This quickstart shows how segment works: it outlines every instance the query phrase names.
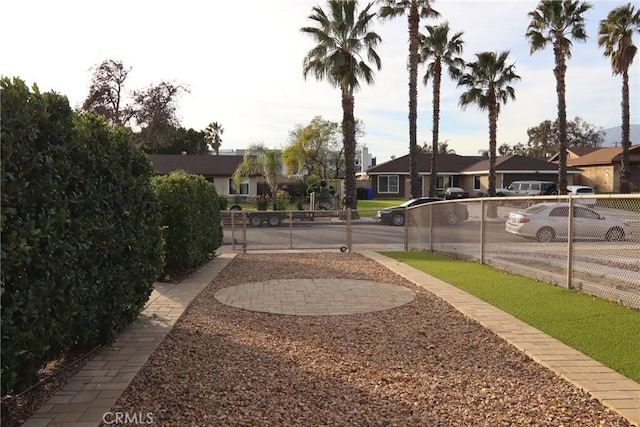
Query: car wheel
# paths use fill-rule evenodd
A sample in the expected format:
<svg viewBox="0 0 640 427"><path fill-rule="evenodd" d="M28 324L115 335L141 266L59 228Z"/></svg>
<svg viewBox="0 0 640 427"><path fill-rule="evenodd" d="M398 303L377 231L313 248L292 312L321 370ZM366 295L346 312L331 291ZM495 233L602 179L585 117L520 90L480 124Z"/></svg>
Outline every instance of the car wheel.
<svg viewBox="0 0 640 427"><path fill-rule="evenodd" d="M552 228L548 227L544 227L537 231L536 236L537 241L546 243L555 240L555 232Z"/></svg>
<svg viewBox="0 0 640 427"><path fill-rule="evenodd" d="M280 225L282 220L281 221L281 217L278 215L270 215L267 220L268 226L272 227L276 227Z"/></svg>
<svg viewBox="0 0 640 427"><path fill-rule="evenodd" d="M404 214L398 213L397 213L393 215L392 220L392 224L396 226L400 226L404 225L405 221L405 217Z"/></svg>
<svg viewBox="0 0 640 427"><path fill-rule="evenodd" d="M526 201L526 206L529 207L530 207L536 204L536 202L534 200L530 199Z"/></svg>
<svg viewBox="0 0 640 427"><path fill-rule="evenodd" d="M446 217L447 224L452 226L457 224L458 222L458 217L455 212L450 212Z"/></svg>
<svg viewBox="0 0 640 427"><path fill-rule="evenodd" d="M233 205L228 209L231 211L241 211L242 209L242 207L238 205Z"/></svg>
<svg viewBox="0 0 640 427"><path fill-rule="evenodd" d="M606 240L609 241L620 241L624 239L624 231L618 227L614 227L607 232L606 236Z"/></svg>
<svg viewBox="0 0 640 427"><path fill-rule="evenodd" d="M505 200L496 200L496 204L497 206L501 206L505 204ZM501 194L499 193L495 195L498 197L504 197L504 194Z"/></svg>
<svg viewBox="0 0 640 427"><path fill-rule="evenodd" d="M262 225L263 220L262 216L258 215L251 215L249 218L249 222L252 226L257 227L263 226Z"/></svg>

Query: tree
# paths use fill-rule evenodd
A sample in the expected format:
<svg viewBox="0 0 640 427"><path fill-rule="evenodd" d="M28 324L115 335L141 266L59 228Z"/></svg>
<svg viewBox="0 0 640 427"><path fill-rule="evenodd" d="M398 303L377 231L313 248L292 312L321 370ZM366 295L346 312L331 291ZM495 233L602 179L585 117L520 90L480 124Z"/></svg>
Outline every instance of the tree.
<svg viewBox="0 0 640 427"><path fill-rule="evenodd" d="M427 65L427 71L422 79L426 86L429 78L433 78L433 99L432 142L429 193L429 197L436 197L438 165L437 167L439 133L441 80L443 65L452 79L457 80L460 76L465 64L464 60L458 56L463 50L462 32L455 33L449 39L449 26L447 22L437 26L426 26L429 35L422 39L421 48L421 57L423 61L433 60Z"/></svg>
<svg viewBox="0 0 640 427"><path fill-rule="evenodd" d="M448 144L448 140L446 141L437 143L437 154L455 154L455 150L453 148L449 148ZM433 148L432 144L425 142L422 147L418 147L418 152L422 154L433 154Z"/></svg>
<svg viewBox="0 0 640 427"><path fill-rule="evenodd" d="M571 58L572 39L578 41L585 41L587 37L585 29L585 21L583 14L592 7L589 3L572 0L541 0L536 9L528 14L531 19L526 35L530 43L530 50L531 54L546 47L548 43L552 44L554 53L555 63L554 73L556 80L556 89L558 101L559 143L559 155L558 188L560 194L566 194L567 178L567 155L566 86L565 82L566 68L566 60Z"/></svg>
<svg viewBox="0 0 640 427"><path fill-rule="evenodd" d="M125 67L121 61L106 60L99 65L93 68L93 75L89 93L81 108L82 111L105 117L106 120L113 125L124 125L132 118L134 111L129 107L123 106L124 90L124 85L132 67Z"/></svg>
<svg viewBox="0 0 640 427"><path fill-rule="evenodd" d="M182 85L178 85L164 81L156 85L143 90L134 92L135 116L138 125L145 127L151 127L165 125L179 126L179 122L176 112L177 108L176 101L178 96L183 92L189 92L188 88Z"/></svg>
<svg viewBox="0 0 640 427"><path fill-rule="evenodd" d="M495 175L496 163L497 123L501 104L505 104L510 99L515 100L515 91L511 84L521 79L515 72L515 64L507 65L509 51L505 51L499 54L495 52L482 52L476 54L477 61L466 64L466 71L459 80L458 86L464 86L469 89L460 96L459 104L463 108L474 102L482 110L488 110L489 128L489 171L488 194L491 197L495 196L496 177ZM491 204L487 216L492 217L497 216L497 207Z"/></svg>
<svg viewBox="0 0 640 427"><path fill-rule="evenodd" d="M157 152L159 147L165 147L172 144L175 138L175 132L179 125L179 121L176 114L176 100L179 94L183 91L188 91L185 87L167 82L162 82L159 84L148 88L144 90L134 92L134 116L138 125L142 128L139 137L135 138L145 152Z"/></svg>
<svg viewBox="0 0 640 427"><path fill-rule="evenodd" d="M622 149L622 161L620 177L620 191L625 194L630 192L631 173L629 149L631 144L630 139L630 113L629 90L629 78L628 71L637 51L637 47L633 43L633 34L640 32L640 10L636 11L633 5L629 4L613 9L608 15L606 19L600 21L598 42L599 46L604 48L604 56L610 57L613 75L622 75L622 137L621 141Z"/></svg>
<svg viewBox="0 0 640 427"><path fill-rule="evenodd" d="M134 144L141 148L148 154L179 154L183 153L190 154L207 154L208 150L205 138L204 131L197 131L191 128L187 129L170 125L164 125L160 127L143 128L132 136Z"/></svg>
<svg viewBox="0 0 640 427"><path fill-rule="evenodd" d="M356 122L354 114L354 91L360 87L360 78L368 84L374 84L374 72L362 57L362 50L378 70L381 68L381 61L375 49L382 40L377 33L368 30L376 13L370 11L374 3L369 3L360 13L356 14L357 1L328 0L329 17L319 5L312 9L313 13L309 17L318 27L302 27L301 32L311 35L318 44L304 56L303 73L305 80L310 72L319 80L327 79L330 84L341 89L343 117L342 121L345 162L345 208L357 209L355 170L356 132Z"/></svg>
<svg viewBox="0 0 640 427"><path fill-rule="evenodd" d="M334 162L343 162L343 152L339 145L341 132L339 123L325 120L320 116L315 116L307 126L299 125L290 133L290 144L284 149L283 158L288 173L300 173L305 171L310 175L316 175L323 178L336 178L331 172L335 171Z"/></svg>
<svg viewBox="0 0 640 427"><path fill-rule="evenodd" d="M412 198L416 198L420 196L419 191L419 178L417 162L417 71L420 61L420 56L419 49L420 39L419 26L421 18L438 17L439 13L431 8L430 0L378 0L383 6L380 8L379 15L382 19L395 17L407 14L409 35L409 56L408 60L409 76L409 159L410 193Z"/></svg>
<svg viewBox="0 0 640 427"><path fill-rule="evenodd" d="M497 153L501 156L505 156L514 154L514 148L507 144L508 143L502 143L497 149Z"/></svg>
<svg viewBox="0 0 640 427"><path fill-rule="evenodd" d="M223 134L224 130L221 125L217 122L212 122L205 128L205 138L208 144L214 151L217 156L219 153L219 149L221 145L222 141L221 136Z"/></svg>
<svg viewBox="0 0 640 427"><path fill-rule="evenodd" d="M278 184L278 178L283 168L282 151L278 149L271 149L264 146L264 144L254 144L247 148L242 162L237 168L232 177L235 187L239 188L242 179L248 177L255 175L261 175L271 190L274 210L277 210L277 198L276 196Z"/></svg>
<svg viewBox="0 0 640 427"><path fill-rule="evenodd" d="M543 121L537 126L527 129L528 139L526 150L527 155L539 157L548 157L560 151L560 130L559 119L554 121L548 120ZM585 121L581 118L577 116L573 120L567 121L566 128L566 133L567 147L599 147L604 140L604 131Z"/></svg>

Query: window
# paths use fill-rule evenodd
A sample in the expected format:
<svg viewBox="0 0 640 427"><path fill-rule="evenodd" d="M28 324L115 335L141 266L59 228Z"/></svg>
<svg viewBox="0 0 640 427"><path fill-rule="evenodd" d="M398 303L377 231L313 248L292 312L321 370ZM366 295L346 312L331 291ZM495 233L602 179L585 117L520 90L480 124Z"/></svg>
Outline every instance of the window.
<svg viewBox="0 0 640 427"><path fill-rule="evenodd" d="M552 210L549 214L550 217L568 217L569 211L568 207L557 207Z"/></svg>
<svg viewBox="0 0 640 427"><path fill-rule="evenodd" d="M399 193L399 179L398 175L382 175L378 177L378 193Z"/></svg>
<svg viewBox="0 0 640 427"><path fill-rule="evenodd" d="M229 179L229 194L232 195L237 195L248 196L249 194L249 183L250 182L246 181L241 182L239 188L239 192L235 187L233 181L233 179Z"/></svg>
<svg viewBox="0 0 640 427"><path fill-rule="evenodd" d="M590 219L599 220L600 216L595 212L591 210L579 207L575 207L574 210L574 216L580 218L586 218Z"/></svg>
<svg viewBox="0 0 640 427"><path fill-rule="evenodd" d="M474 175L473 178L473 187L474 191L480 191L481 189L481 177L478 175Z"/></svg>

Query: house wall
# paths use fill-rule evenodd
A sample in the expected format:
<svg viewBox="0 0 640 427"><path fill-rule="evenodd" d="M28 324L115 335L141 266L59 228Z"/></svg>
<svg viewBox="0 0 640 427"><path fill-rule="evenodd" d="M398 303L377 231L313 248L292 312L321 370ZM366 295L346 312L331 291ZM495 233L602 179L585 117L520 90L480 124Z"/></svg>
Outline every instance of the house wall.
<svg viewBox="0 0 640 427"><path fill-rule="evenodd" d="M619 166L613 165L602 165L598 166L579 166L584 171L580 179L580 184L593 187L597 192L611 192L619 190L619 181L620 177Z"/></svg>

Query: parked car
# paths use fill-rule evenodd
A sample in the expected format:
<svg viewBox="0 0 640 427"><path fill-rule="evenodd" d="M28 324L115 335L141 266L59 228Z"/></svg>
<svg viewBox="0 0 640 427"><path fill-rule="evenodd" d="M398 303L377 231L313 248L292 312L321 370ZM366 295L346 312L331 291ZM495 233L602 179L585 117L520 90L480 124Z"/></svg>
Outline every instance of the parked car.
<svg viewBox="0 0 640 427"><path fill-rule="evenodd" d="M507 232L523 237L536 239L541 242L550 242L557 239L568 239L568 225L569 203L563 202L543 202L530 207L525 210L510 212L505 228ZM607 217L584 205L574 204L573 209L573 227L575 240L599 240L614 241L623 240L632 235L632 230L628 224L617 218Z"/></svg>
<svg viewBox="0 0 640 427"><path fill-rule="evenodd" d="M418 206L439 201L443 201L443 199L426 197L411 199L397 206L389 207L378 211L376 217L378 222L385 224L399 226L403 226L406 221L406 212L407 208ZM442 210L438 209L436 214L437 216L436 221L450 225L455 225L461 221L467 220L469 216L467 206L460 203L453 203L449 204L441 204Z"/></svg>
<svg viewBox="0 0 640 427"><path fill-rule="evenodd" d="M445 189L444 195L445 199L451 200L454 199L462 199L467 198L469 197L469 193L462 188L460 187L449 187Z"/></svg>
<svg viewBox="0 0 640 427"><path fill-rule="evenodd" d="M555 182L547 181L514 181L506 188L496 189L496 196L502 197L525 196L555 195L559 193ZM527 206L532 206L536 202L532 199L524 201ZM502 205L504 201L498 201L497 204Z"/></svg>
<svg viewBox="0 0 640 427"><path fill-rule="evenodd" d="M595 191L593 187L588 186L574 185L567 185L567 195L578 195L582 196L587 195L594 195ZM576 199L577 203L590 206L596 205L597 201L596 199L585 198Z"/></svg>

